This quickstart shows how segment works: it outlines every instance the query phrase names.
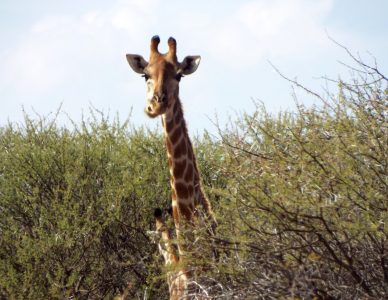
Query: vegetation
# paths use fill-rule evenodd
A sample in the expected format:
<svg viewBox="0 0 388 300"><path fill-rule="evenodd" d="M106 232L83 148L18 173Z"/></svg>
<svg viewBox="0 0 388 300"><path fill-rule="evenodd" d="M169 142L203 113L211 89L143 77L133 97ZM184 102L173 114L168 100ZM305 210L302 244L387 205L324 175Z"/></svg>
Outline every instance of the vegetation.
<svg viewBox="0 0 388 300"><path fill-rule="evenodd" d="M320 96L306 89L313 97L320 97L322 105L310 108L299 105L296 112L286 112L273 116L258 102L255 113L243 115L213 138L206 133L195 141L196 152L206 191L213 204L219 224L216 237L210 242L218 246L219 256L216 262L202 258L198 264L209 265L195 281L209 297L249 299L382 299L388 294L388 100L387 79L377 69L356 61L360 69L350 83L338 81L338 91ZM55 118L34 120L26 116L24 124L10 124L0 129L0 299L110 299L127 289L127 299L166 299L168 294L162 261L147 232L154 229L153 211L155 207L167 207L170 203L169 175L162 135L151 130L133 128L128 121L123 123L93 113L90 119L71 129L57 127ZM199 243L209 242L209 237Z"/></svg>
<svg viewBox="0 0 388 300"><path fill-rule="evenodd" d="M96 116L72 131L57 127L54 120L32 120L27 117L23 126L10 125L1 131L1 150L0 205L2 217L0 221L1 238L0 267L0 286L5 296L19 299L78 298L110 298L127 284L135 286L133 296L148 286L157 289L160 282L153 279L152 274L159 268L154 261L155 247L144 233L154 227L152 216L154 206L164 204L169 197L167 171L161 137L149 131L130 129L127 123L122 125Z"/></svg>

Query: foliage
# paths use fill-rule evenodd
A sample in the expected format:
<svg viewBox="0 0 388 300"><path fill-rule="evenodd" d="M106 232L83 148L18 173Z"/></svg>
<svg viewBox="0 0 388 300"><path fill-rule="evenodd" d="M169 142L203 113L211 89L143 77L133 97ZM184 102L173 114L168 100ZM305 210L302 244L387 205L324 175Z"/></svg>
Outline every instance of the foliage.
<svg viewBox="0 0 388 300"><path fill-rule="evenodd" d="M219 132L219 137L212 137L207 133L193 141L204 187L213 205L218 221L216 237L210 238L199 231L192 257L198 269L192 283L204 295L215 298L262 299L382 299L388 292L388 157L388 99L387 80L378 70L356 61L362 69L349 84L339 80L336 93L320 96L297 83L293 83L322 101L322 105L309 108L299 105L297 111L270 115L259 102L254 113L244 115ZM10 124L0 129L0 298L11 299L110 299L126 290L126 299L168 299L163 262L147 232L156 229L152 215L155 207L168 207L170 203L169 175L162 134L152 130L133 128L128 121L123 123L92 112L91 118L70 129L58 127L55 118L35 120L27 116L23 124ZM218 259L213 261L207 251L217 245Z"/></svg>
<svg viewBox="0 0 388 300"><path fill-rule="evenodd" d="M23 126L10 125L2 129L0 144L0 206L1 210L0 227L1 234L0 245L0 288L4 294L16 299L79 298L110 299L127 285L132 286L132 297L147 286L152 286L155 291L165 281L159 279L160 271L154 260L155 247L144 232L153 228L152 212L155 205L165 205L169 198L168 175L165 163L165 152L161 146L161 137L150 131L131 129L127 122L123 124L95 116L72 130L57 127L54 120L33 120L27 117Z"/></svg>
<svg viewBox="0 0 388 300"><path fill-rule="evenodd" d="M299 298L348 299L383 298L388 292L388 166L388 93L386 77L362 64L368 72L361 72L349 83L338 81L338 93L334 95L318 96L323 102L323 106L309 108L299 105L296 113L284 113L274 116L267 113L263 105L257 104L255 113L243 115L230 129L219 131L227 154L229 164L219 164L228 180L228 189L221 211L227 226L222 234L226 237L237 236L227 243L238 248L234 256L225 260L220 266L238 265L241 269L224 281L224 287L230 287L230 293L241 297L282 298ZM310 90L293 81L312 95ZM234 260L239 254L238 263Z"/></svg>

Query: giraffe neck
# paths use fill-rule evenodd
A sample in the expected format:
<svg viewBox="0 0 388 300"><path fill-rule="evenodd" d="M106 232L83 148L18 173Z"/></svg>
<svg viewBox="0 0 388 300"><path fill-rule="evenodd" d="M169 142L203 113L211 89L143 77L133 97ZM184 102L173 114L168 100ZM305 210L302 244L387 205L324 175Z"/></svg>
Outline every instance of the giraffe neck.
<svg viewBox="0 0 388 300"><path fill-rule="evenodd" d="M185 239L179 239L181 231L180 224L182 218L190 224L194 224L193 218L197 211L197 206L201 206L206 216L210 218L212 224L216 224L210 203L205 196L201 188L199 173L191 141L189 137L181 103L177 95L173 101L174 105L162 116L162 121L164 129L168 160L171 177L170 183L172 190L172 210L178 243L177 243L179 254L179 263L184 259L186 250L189 250L190 244L186 244L184 240L193 241L192 230L182 230ZM181 297L187 293L188 281L191 273L184 269L168 274L168 279L170 290L170 300L175 299L188 299L190 298Z"/></svg>
<svg viewBox="0 0 388 300"><path fill-rule="evenodd" d="M176 226L179 227L179 221L182 216L191 223L196 206L201 205L207 215L212 215L211 206L209 202L202 191L200 183L200 179L192 144L187 131L186 123L184 118L183 111L179 97L174 100L175 105L168 110L163 116L163 122L168 159L171 177L172 199L173 215Z"/></svg>
<svg viewBox="0 0 388 300"><path fill-rule="evenodd" d="M177 255L176 250L173 243L169 232L167 228L162 228L164 229L159 229L161 232L161 241L158 245L159 250L163 257L164 257L165 263L168 266L172 266L176 265L179 261L179 257Z"/></svg>
<svg viewBox="0 0 388 300"><path fill-rule="evenodd" d="M179 263L179 258L177 255L169 230L167 226L164 222L161 217L156 217L156 229L160 232L161 236L158 244L158 248L165 261L165 265L172 270L167 272L167 281L169 288L170 300L174 300L183 299L187 292L188 278L188 272L184 269L180 270L176 268Z"/></svg>

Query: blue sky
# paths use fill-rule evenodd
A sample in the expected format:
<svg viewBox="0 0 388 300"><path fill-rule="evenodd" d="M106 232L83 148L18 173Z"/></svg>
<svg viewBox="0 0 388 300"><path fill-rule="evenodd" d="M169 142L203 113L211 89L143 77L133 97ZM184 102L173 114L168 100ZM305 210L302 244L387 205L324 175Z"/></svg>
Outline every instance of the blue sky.
<svg viewBox="0 0 388 300"><path fill-rule="evenodd" d="M351 62L345 53L328 39L327 34L371 62L368 51L376 57L381 71L388 73L388 17L388 0L365 1L359 0L278 0L232 1L201 0L197 1L161 0L148 0L76 1L51 0L31 1L0 0L0 125L10 122L18 122L23 119L22 106L28 113L44 115L56 111L62 102L61 122L67 124L67 115L77 122L83 114L87 115L90 105L111 115L118 113L123 120L132 109L132 120L135 125L155 126L159 121L148 119L143 112L145 104L145 81L129 69L125 57L125 53L136 53L148 58L150 37L157 33L161 38L161 50L167 50L166 42L169 36L174 36L178 43L178 59L183 59L185 55L202 55L202 60L198 71L182 80L180 92L189 128L193 132L200 132L204 129L216 131L210 119L214 120L216 113L222 123L237 112L249 111L253 109L252 99L260 99L273 112L294 107L290 84L279 77L269 64L268 59L285 74L318 91L325 83L318 77L325 76L336 78L340 75L346 77L350 73L336 61ZM296 90L301 102L311 106L313 100Z"/></svg>

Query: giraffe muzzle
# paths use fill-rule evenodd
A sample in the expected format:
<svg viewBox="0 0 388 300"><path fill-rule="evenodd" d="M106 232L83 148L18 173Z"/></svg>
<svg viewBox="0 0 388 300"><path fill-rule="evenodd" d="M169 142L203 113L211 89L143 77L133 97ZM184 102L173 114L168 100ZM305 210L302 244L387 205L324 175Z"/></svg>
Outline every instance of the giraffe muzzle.
<svg viewBox="0 0 388 300"><path fill-rule="evenodd" d="M149 101L147 106L145 110L146 114L150 117L153 118L164 113L165 113L167 106L167 98L164 93L160 96L156 95L153 96L152 100Z"/></svg>

